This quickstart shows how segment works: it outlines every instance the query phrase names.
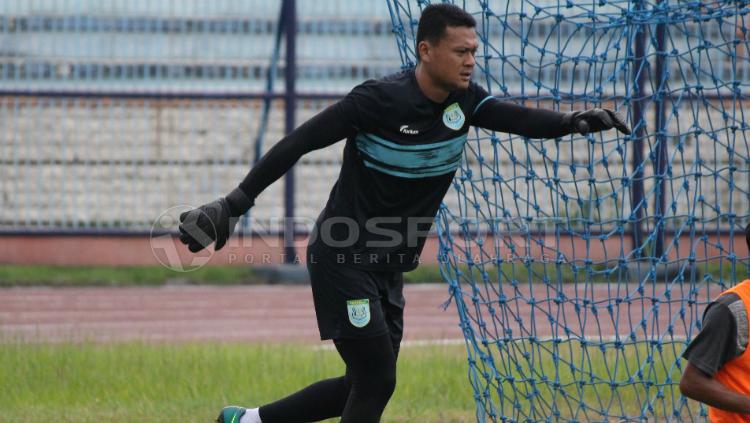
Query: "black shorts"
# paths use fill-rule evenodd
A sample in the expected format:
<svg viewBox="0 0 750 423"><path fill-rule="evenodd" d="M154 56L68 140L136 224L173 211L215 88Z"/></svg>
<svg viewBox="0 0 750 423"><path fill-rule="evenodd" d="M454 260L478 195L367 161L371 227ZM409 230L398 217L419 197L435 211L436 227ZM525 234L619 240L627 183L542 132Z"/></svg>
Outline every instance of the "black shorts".
<svg viewBox="0 0 750 423"><path fill-rule="evenodd" d="M307 257L307 266L310 276L315 309L321 339L350 339L373 337L388 333L397 351L403 335L403 313L405 302L403 295L403 272L363 270L337 263L336 254L317 243L308 246Z"/></svg>

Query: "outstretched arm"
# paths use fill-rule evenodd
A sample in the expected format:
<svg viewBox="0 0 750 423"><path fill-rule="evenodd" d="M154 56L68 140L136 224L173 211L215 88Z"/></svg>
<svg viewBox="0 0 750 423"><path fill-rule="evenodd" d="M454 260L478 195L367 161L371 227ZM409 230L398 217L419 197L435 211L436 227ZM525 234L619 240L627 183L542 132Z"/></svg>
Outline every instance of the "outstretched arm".
<svg viewBox="0 0 750 423"><path fill-rule="evenodd" d="M267 187L287 172L304 154L330 145L354 133L355 129L345 108L350 106L345 99L329 107L300 126L276 144L256 163L238 187L227 195L212 202L181 214L179 228L181 242L187 245L191 252L198 252L215 241L215 250L220 250L233 232L239 217L248 211L254 204L255 198Z"/></svg>
<svg viewBox="0 0 750 423"><path fill-rule="evenodd" d="M239 190L252 202L267 187L282 176L306 153L329 146L347 137L356 131L340 108L345 107L343 102L338 102L318 114L303 124L271 148L253 167L239 185ZM233 208L233 212L238 216L244 214L249 207L230 204Z"/></svg>
<svg viewBox="0 0 750 423"><path fill-rule="evenodd" d="M594 109L583 111L576 111L564 113L546 109L530 108L494 98L490 98L479 106L473 117L472 124L481 128L520 135L530 138L555 138L576 132L583 134L615 128L626 134L631 134L623 118L617 113L606 109Z"/></svg>
<svg viewBox="0 0 750 423"><path fill-rule="evenodd" d="M687 366L682 376L679 387L682 394L687 397L716 408L731 412L745 414L750 414L750 397L740 393L731 390L714 378L707 375L695 366L688 362Z"/></svg>

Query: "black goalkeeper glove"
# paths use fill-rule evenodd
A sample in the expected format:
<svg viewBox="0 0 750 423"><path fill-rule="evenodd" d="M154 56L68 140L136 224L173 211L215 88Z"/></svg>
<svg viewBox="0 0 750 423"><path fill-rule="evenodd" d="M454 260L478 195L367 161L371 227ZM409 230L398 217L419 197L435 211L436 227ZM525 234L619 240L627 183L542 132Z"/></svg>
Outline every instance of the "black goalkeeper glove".
<svg viewBox="0 0 750 423"><path fill-rule="evenodd" d="M187 246L190 251L194 253L208 247L212 242L216 242L214 250L218 251L225 245L227 240L232 234L240 216L253 206L253 201L246 196L243 191L237 188L224 198L220 198L212 202L181 214L179 228L180 234L180 241Z"/></svg>
<svg viewBox="0 0 750 423"><path fill-rule="evenodd" d="M614 128L626 135L631 134L631 131L627 125L624 118L617 112L607 109L600 109L599 108L582 111L567 112L563 118L565 126L573 133L577 132L583 135L593 132L597 132Z"/></svg>

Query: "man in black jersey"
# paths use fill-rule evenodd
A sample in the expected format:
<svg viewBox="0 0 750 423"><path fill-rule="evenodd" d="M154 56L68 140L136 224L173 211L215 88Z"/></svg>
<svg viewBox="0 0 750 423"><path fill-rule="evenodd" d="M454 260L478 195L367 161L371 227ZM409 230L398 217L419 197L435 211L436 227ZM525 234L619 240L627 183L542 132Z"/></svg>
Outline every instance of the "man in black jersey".
<svg viewBox="0 0 750 423"><path fill-rule="evenodd" d="M217 421L238 423L307 422L341 416L341 422L377 423L395 387L397 358L403 330L402 272L414 269L435 215L459 165L470 125L535 138L553 138L576 132L585 133L615 128L629 135L630 131L622 118L613 111L598 109L565 113L524 107L496 99L471 80L478 45L473 16L451 4L435 4L424 8L417 31L418 66L378 80L369 80L354 88L345 98L329 107L283 138L254 166L237 188L225 197L181 215L181 240L195 253L215 241L218 251L233 231L237 218L251 208L257 195L286 172L304 154L346 139L341 171L327 203L316 222L307 253L307 262L321 339L332 339L347 368L345 376L321 381L276 402L252 409L224 407Z"/></svg>

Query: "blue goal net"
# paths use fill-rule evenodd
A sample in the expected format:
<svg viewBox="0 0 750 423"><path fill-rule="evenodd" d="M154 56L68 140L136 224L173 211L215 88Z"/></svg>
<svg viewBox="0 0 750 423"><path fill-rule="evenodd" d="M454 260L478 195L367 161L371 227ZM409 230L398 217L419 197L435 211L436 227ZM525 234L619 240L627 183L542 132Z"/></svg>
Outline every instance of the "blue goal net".
<svg viewBox="0 0 750 423"><path fill-rule="evenodd" d="M507 0L501 1L464 0L454 2L476 17L479 45L474 79L496 96L518 104L564 111L603 107L625 114L634 134L626 136L615 131L542 140L474 129L459 170L437 218L441 271L459 315L468 353L468 380L474 393L477 421L704 421L707 409L681 396L677 385L686 362L679 357L701 327L702 312L711 298L747 276L748 256L743 230L748 221L750 178L747 109L750 86L750 4L746 1ZM429 1L387 0L396 42L404 67L416 63L414 40L420 11Z"/></svg>

